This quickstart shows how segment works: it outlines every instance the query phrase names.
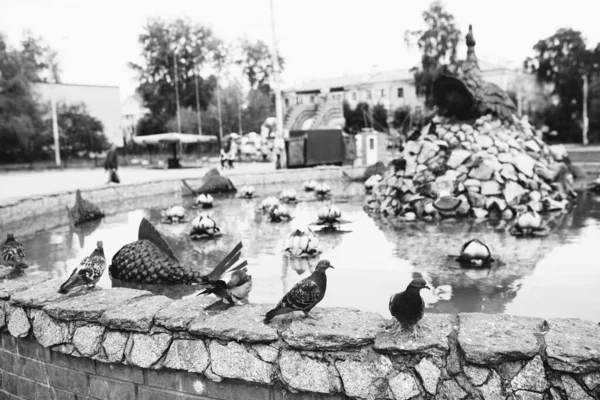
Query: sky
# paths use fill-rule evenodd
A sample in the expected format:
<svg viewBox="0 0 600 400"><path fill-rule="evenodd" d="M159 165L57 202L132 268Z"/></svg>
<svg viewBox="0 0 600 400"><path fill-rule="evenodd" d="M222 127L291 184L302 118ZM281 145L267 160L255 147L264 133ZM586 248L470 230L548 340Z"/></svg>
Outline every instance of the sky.
<svg viewBox="0 0 600 400"><path fill-rule="evenodd" d="M0 31L7 35L10 43L17 44L26 28L44 38L59 54L63 82L69 83L119 86L122 100L133 93L136 86L136 76L128 66L128 62L138 60L140 51L137 38L148 18L158 16L164 18L186 17L211 27L225 41L235 41L239 38L261 39L271 44L271 33L269 0L101 0L0 0ZM408 49L404 41L404 31L424 28L421 12L430 4L428 0L373 0L363 1L341 0L274 0L276 35L280 54L285 58L285 70L282 76L284 88L312 79L412 67L419 63L418 47ZM600 2L593 0L548 1L544 0L506 0L493 2L478 0L445 0L446 7L455 17L464 37L471 22L477 43L476 52L479 58L490 62L517 66L532 53L532 47L539 40L549 36L562 26L580 30L591 47L600 41L600 25L597 21L600 9Z"/></svg>

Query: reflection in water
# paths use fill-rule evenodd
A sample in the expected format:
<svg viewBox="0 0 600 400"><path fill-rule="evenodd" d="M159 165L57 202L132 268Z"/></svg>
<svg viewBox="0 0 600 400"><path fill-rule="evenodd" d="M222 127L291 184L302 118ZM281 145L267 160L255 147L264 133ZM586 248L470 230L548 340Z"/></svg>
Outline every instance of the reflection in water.
<svg viewBox="0 0 600 400"><path fill-rule="evenodd" d="M429 312L487 312L549 317L575 317L596 320L600 302L600 270L596 266L594 250L600 240L600 197L581 192L579 201L570 214L553 214L545 219L551 230L549 237L524 239L512 237L508 232L512 222L500 221L447 220L437 223L418 221L409 222L368 216L362 210L364 191L363 184L333 184L334 202L341 209L343 217L351 222L338 232L325 232L315 229L323 254L311 259L295 259L283 254L287 238L294 229L305 227L316 219L318 209L325 203L296 185L301 202L288 206L294 218L290 223L274 224L258 209L261 200L270 195L277 195L285 185L257 186L258 199L242 199L232 196L215 196L215 207L208 212L225 234L214 240L195 242L189 239L190 224L160 224L160 211L169 205L183 204L191 220L198 211L191 209L193 198L144 200L131 211L108 216L97 226L76 233L67 224L19 238L28 250L29 274L49 269L56 278L65 279L72 269L94 249L96 241L103 240L107 261L125 244L136 240L141 219L146 216L161 231L182 263L207 274L242 239L244 246L242 256L248 260L254 284L249 300L254 303L275 303L296 283L311 274L319 259L327 259L336 267L328 275L328 293L321 305L357 308L389 315L387 308L390 295L402 291L417 274L421 274L433 290L422 292ZM497 263L486 269L463 269L448 255L458 255L463 243L474 237L484 240L491 248ZM195 294L200 289L193 286L132 285L111 280L106 274L97 285L137 287L176 298Z"/></svg>

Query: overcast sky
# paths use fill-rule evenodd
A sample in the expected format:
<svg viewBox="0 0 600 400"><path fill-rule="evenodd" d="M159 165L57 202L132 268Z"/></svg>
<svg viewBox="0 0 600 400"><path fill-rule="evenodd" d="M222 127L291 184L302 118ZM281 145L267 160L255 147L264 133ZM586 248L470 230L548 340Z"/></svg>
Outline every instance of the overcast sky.
<svg viewBox="0 0 600 400"><path fill-rule="evenodd" d="M75 0L0 0L0 29L14 42L20 39L24 29L31 29L34 34L43 36L59 53L63 82L70 83L117 85L123 98L132 93L136 87L135 76L127 66L127 61L135 61L139 54L137 38L147 18L157 16L168 18L186 16L193 20L210 26L223 39L232 41L242 36L271 42L269 19L269 0L105 0L99 1ZM407 50L403 37L406 29L419 29L423 27L421 14L430 2L423 0L370 0L366 1L344 0L275 0L276 27L280 53L286 60L284 83L290 85L314 78L399 68L409 68L418 63L418 49ZM470 22L474 25L478 56L492 62L502 62L517 65L530 54L532 46L540 39L552 35L559 27L570 27L582 31L590 47L600 41L600 25L597 21L600 10L600 0L549 1L545 0L507 0L499 1L465 0L445 0L446 8L454 14L464 37Z"/></svg>

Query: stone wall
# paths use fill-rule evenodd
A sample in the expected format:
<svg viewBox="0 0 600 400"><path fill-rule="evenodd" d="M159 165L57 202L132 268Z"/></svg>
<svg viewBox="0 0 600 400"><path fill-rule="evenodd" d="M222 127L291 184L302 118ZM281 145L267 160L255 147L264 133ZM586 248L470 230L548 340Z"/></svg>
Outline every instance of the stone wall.
<svg viewBox="0 0 600 400"><path fill-rule="evenodd" d="M48 398L46 393L54 393L56 398L132 399L316 399L320 398L409 399L600 399L600 325L576 319L544 319L482 314L427 314L421 323L422 331L416 338L406 333L395 336L385 329L389 322L378 314L342 308L318 308L314 310L315 320L306 320L298 316L276 320L269 326L261 322L269 305L237 306L218 313L203 308L215 300L203 297L174 300L144 291L120 288L75 291L67 296L56 294L60 282L43 275L0 282L0 328L3 332L0 353L3 398L20 399Z"/></svg>

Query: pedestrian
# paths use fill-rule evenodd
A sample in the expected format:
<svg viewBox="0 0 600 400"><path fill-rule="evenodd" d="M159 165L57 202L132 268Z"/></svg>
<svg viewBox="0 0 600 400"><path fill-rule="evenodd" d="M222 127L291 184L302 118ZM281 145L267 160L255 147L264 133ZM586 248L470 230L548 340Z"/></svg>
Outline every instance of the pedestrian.
<svg viewBox="0 0 600 400"><path fill-rule="evenodd" d="M228 160L229 169L233 169L234 168L234 164L233 164L236 157L235 148L232 146L230 151L228 155L227 162Z"/></svg>
<svg viewBox="0 0 600 400"><path fill-rule="evenodd" d="M109 151L107 153L104 165L105 170L108 172L108 180L107 184L113 182L117 184L121 182L117 173L118 167L118 163L117 148L115 144L112 144Z"/></svg>
<svg viewBox="0 0 600 400"><path fill-rule="evenodd" d="M222 170L225 170L226 168L226 164L228 160L228 156L224 148L221 148L220 154L220 158Z"/></svg>

